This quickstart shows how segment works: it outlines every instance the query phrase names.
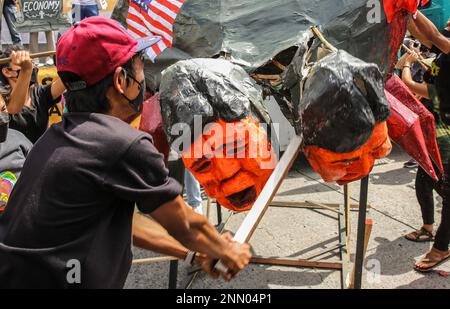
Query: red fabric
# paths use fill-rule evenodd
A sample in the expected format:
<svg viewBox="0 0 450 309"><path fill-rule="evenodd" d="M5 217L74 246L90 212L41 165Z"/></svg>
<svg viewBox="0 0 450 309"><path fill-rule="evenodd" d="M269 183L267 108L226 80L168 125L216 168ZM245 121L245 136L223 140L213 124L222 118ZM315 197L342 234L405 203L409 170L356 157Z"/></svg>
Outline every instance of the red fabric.
<svg viewBox="0 0 450 309"><path fill-rule="evenodd" d="M392 20L397 13L403 10L405 10L409 12L410 13L414 13L417 11L420 0L384 0L384 8L388 23L391 23ZM429 0L422 0L421 4L422 6L428 3Z"/></svg>
<svg viewBox="0 0 450 309"><path fill-rule="evenodd" d="M390 138L395 142L407 153L418 162L418 163L434 180L438 181L437 175L435 172L427 150L419 118L420 117L404 105L390 93L386 89L385 91L391 110L391 116L387 121Z"/></svg>
<svg viewBox="0 0 450 309"><path fill-rule="evenodd" d="M392 21L389 25L389 37L388 35L389 40L388 44L389 52L389 73L387 77L390 77L394 71L396 64L398 60L398 52L406 34L408 20L409 16L406 12L400 12L395 15Z"/></svg>
<svg viewBox="0 0 450 309"><path fill-rule="evenodd" d="M163 126L163 123L159 101L159 93L144 101L143 108L139 129L140 130L149 134L153 137L153 142L158 151L164 155L166 164L167 166L167 162L170 148Z"/></svg>
<svg viewBox="0 0 450 309"><path fill-rule="evenodd" d="M420 117L419 118L428 153L433 161L439 169L442 175L445 174L436 138L436 133L435 120L433 114L425 108L425 107L414 95L398 76L394 75L386 84L386 89L404 105Z"/></svg>

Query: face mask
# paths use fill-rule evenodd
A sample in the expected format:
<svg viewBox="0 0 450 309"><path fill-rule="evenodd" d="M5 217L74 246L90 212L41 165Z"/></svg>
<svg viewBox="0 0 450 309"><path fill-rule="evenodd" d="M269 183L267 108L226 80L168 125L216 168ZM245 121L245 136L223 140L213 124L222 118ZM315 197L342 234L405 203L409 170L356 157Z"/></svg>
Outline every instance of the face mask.
<svg viewBox="0 0 450 309"><path fill-rule="evenodd" d="M142 85L141 90L137 97L133 100L129 100L129 103L132 107L136 113L141 113L144 100L145 92L145 80L144 83Z"/></svg>
<svg viewBox="0 0 450 309"><path fill-rule="evenodd" d="M30 86L36 85L38 82L38 68L34 67L32 71L32 73L30 79ZM17 76L14 78L18 79L21 73L21 70L17 70L14 72L17 72Z"/></svg>
<svg viewBox="0 0 450 309"><path fill-rule="evenodd" d="M132 80L140 85L140 92L135 99L132 100L123 94L122 95L129 103L133 109L136 113L141 113L145 95L145 91L146 87L145 80L141 83L140 83L135 79L133 77L129 76Z"/></svg>

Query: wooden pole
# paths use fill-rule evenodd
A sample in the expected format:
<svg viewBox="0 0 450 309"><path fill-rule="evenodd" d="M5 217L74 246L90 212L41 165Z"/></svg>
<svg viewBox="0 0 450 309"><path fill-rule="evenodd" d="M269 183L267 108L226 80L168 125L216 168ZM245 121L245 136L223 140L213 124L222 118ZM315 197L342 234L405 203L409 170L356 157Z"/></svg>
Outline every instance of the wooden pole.
<svg viewBox="0 0 450 309"><path fill-rule="evenodd" d="M337 48L333 46L330 42L327 41L319 30L317 26L313 26L311 29L313 33L327 48L333 52L337 52Z"/></svg>
<svg viewBox="0 0 450 309"><path fill-rule="evenodd" d="M234 240L239 243L247 243L251 238L259 223L262 219L271 202L289 171L301 149L303 138L296 135L291 142L275 168L253 206L253 207L249 212L234 236ZM228 268L220 261L215 265L215 269L223 273L228 273Z"/></svg>
<svg viewBox="0 0 450 309"><path fill-rule="evenodd" d="M209 221L210 219L210 214L211 202L212 202L210 197L208 195L207 201L206 216Z"/></svg>
<svg viewBox="0 0 450 309"><path fill-rule="evenodd" d="M418 60L418 61L422 66L423 68L427 70L431 69L431 67L420 58L422 58L421 56ZM413 54L414 52L408 48L405 44L402 44L402 47L408 52L406 53Z"/></svg>
<svg viewBox="0 0 450 309"><path fill-rule="evenodd" d="M134 265L143 264L147 264L164 262L178 260L177 258L169 256L165 256L163 257L157 257L151 258L137 259L132 261L133 266Z"/></svg>
<svg viewBox="0 0 450 309"><path fill-rule="evenodd" d="M254 257L250 259L252 264L275 265L283 266L302 267L320 268L331 269L335 269L339 270L342 269L342 263L338 262L326 262L316 261L300 260L288 259L270 258L258 257Z"/></svg>
<svg viewBox="0 0 450 309"><path fill-rule="evenodd" d="M55 52L57 51L45 51L47 52L42 52L31 54L30 53L30 58L34 59L37 58L42 58L52 56L57 53ZM6 64L12 61L10 57L8 58L4 58L0 59L0 65L2 64Z"/></svg>

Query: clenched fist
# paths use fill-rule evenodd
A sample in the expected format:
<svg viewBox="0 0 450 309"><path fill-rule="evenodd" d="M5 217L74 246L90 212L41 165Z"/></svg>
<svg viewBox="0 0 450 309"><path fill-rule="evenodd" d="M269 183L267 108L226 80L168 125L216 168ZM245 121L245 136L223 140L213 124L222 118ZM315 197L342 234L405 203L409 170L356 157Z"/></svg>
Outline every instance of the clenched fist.
<svg viewBox="0 0 450 309"><path fill-rule="evenodd" d="M19 50L21 51L13 51L11 54L11 64L20 67L21 72L22 71L31 71L33 68L33 63L29 52L24 50Z"/></svg>

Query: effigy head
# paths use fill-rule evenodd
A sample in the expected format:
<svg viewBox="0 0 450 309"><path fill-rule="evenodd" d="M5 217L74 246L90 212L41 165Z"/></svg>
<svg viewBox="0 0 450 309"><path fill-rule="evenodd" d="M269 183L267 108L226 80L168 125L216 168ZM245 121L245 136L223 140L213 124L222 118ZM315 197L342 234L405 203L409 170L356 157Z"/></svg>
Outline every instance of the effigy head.
<svg viewBox="0 0 450 309"><path fill-rule="evenodd" d="M277 161L270 137L270 132L264 124L270 123L270 118L262 104L261 92L258 87L242 68L225 60L203 59L192 59L194 60L180 61L163 72L160 91L161 95L161 108L166 131L173 148L180 151L185 165L202 185L209 196L215 198L222 206L235 211L242 211L250 209L273 171ZM181 138L179 131L183 131Z"/></svg>
<svg viewBox="0 0 450 309"><path fill-rule="evenodd" d="M234 211L242 211L250 209L270 176L276 164L276 157L270 145L266 131L260 127L259 121L250 116L239 121L227 122L221 119L206 126L204 132L191 146L189 150L184 152L182 157L185 165L204 188L208 195L215 198L223 206ZM196 156L196 152L203 154Z"/></svg>
<svg viewBox="0 0 450 309"><path fill-rule="evenodd" d="M385 157L391 152L392 146L388 134L386 122L382 122L377 124L372 134L367 143L357 150L346 153L338 153L322 148L315 146L306 146L304 151L305 155L313 168L317 171L326 182L331 182L336 181L338 184L343 185L360 179L369 174L373 167L376 159L380 159Z"/></svg>
<svg viewBox="0 0 450 309"><path fill-rule="evenodd" d="M336 181L343 184L360 179L369 174L373 167L374 161L387 155L391 149L385 122L389 118L390 112L384 92L383 78L377 66L365 62L350 55L346 51L339 50L331 53L317 47L310 48L305 45L299 49L287 73L287 85L291 85L290 89L292 100L302 124L301 129L303 134L305 155L315 170L328 182Z"/></svg>

